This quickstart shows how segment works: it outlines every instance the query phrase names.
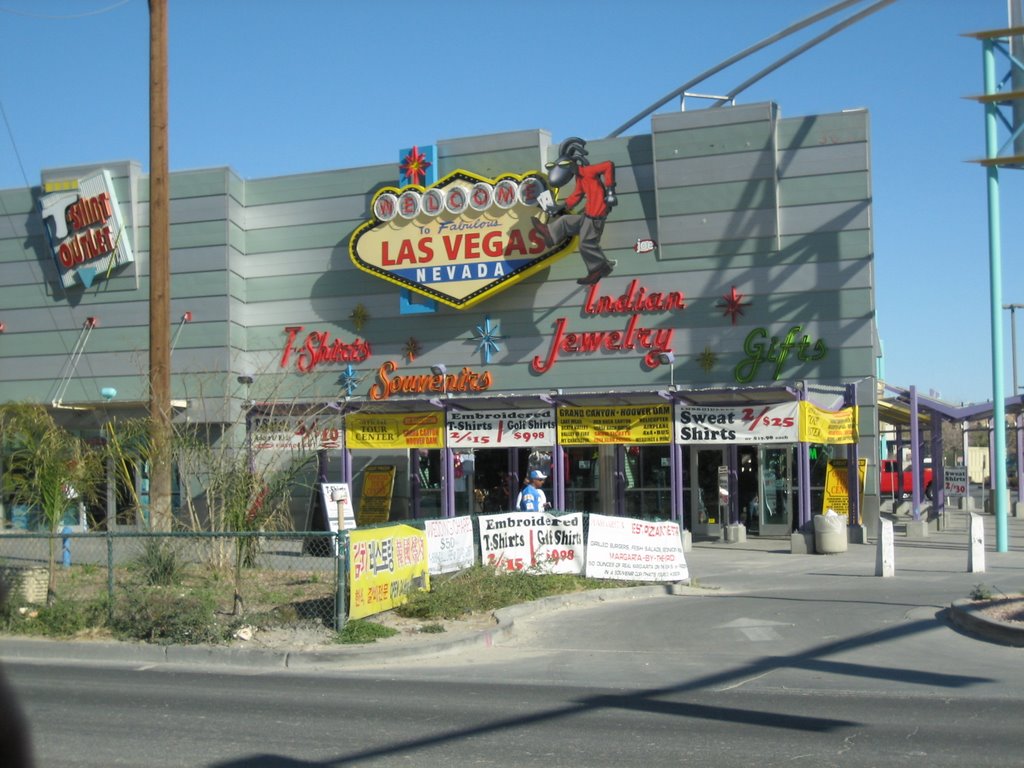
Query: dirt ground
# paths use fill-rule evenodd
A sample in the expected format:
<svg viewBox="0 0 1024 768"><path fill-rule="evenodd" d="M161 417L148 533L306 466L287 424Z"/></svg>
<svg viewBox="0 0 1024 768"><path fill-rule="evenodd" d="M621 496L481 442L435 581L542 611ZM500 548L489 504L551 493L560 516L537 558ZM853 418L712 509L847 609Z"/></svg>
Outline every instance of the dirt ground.
<svg viewBox="0 0 1024 768"><path fill-rule="evenodd" d="M428 641L433 638L458 636L484 630L496 626L496 620L492 614L471 615L455 620L432 619L428 620L405 618L389 611L368 618L367 620L395 629L398 634L375 641L374 646L393 646ZM252 635L241 630L230 643L230 647L301 651L321 649L335 645L333 631L321 625L310 625L260 630L253 627ZM433 628L440 625L445 631L440 633Z"/></svg>
<svg viewBox="0 0 1024 768"><path fill-rule="evenodd" d="M992 619L1024 626L1024 596L1018 595L992 599L987 601L975 601L981 603L988 603L979 612Z"/></svg>

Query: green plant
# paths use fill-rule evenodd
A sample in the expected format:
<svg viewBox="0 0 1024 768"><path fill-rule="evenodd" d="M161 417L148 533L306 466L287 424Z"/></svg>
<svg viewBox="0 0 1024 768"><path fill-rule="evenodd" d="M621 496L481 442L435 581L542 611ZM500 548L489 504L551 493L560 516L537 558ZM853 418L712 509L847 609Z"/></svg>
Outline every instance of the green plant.
<svg viewBox="0 0 1024 768"><path fill-rule="evenodd" d="M410 618L431 619L443 618L452 619L477 611L486 612L552 595L627 585L619 582L587 579L580 576L565 574L545 574L521 571L501 572L492 567L479 565L445 577L431 578L431 592L411 592L408 602L394 608L396 614Z"/></svg>
<svg viewBox="0 0 1024 768"><path fill-rule="evenodd" d="M53 637L69 637L85 630L105 626L107 622L107 603L105 597L99 599L83 601L60 598L38 609L38 613L29 623L31 631Z"/></svg>
<svg viewBox="0 0 1024 768"><path fill-rule="evenodd" d="M444 625L439 623L429 623L420 627L419 632L427 634L437 634L444 633L447 631Z"/></svg>
<svg viewBox="0 0 1024 768"><path fill-rule="evenodd" d="M50 533L56 534L63 525L66 515L80 504L94 500L105 475L104 460L99 450L91 447L82 439L58 425L51 414L41 405L21 403L0 404L0 451L6 456L7 466L3 474L3 490L11 495L14 502L39 509ZM49 541L47 603L56 601L56 560L57 536L53 534Z"/></svg>
<svg viewBox="0 0 1024 768"><path fill-rule="evenodd" d="M992 589L987 584L979 583L973 587L969 595L972 600L980 601L983 600L990 600L993 596Z"/></svg>
<svg viewBox="0 0 1024 768"><path fill-rule="evenodd" d="M183 578L185 566L172 542L159 538L145 539L141 554L133 561L133 565L142 575L144 582L151 586L168 586L179 584Z"/></svg>
<svg viewBox="0 0 1024 768"><path fill-rule="evenodd" d="M128 591L116 602L112 624L112 629L118 637L162 644L191 644L223 642L229 636L233 626L219 624L216 620L212 596L202 593L184 593L176 589L164 587L150 587Z"/></svg>
<svg viewBox="0 0 1024 768"><path fill-rule="evenodd" d="M360 644L371 643L377 640L397 635L397 630L374 622L358 619L354 619L347 622L341 631L337 632L335 636L335 642L341 644Z"/></svg>

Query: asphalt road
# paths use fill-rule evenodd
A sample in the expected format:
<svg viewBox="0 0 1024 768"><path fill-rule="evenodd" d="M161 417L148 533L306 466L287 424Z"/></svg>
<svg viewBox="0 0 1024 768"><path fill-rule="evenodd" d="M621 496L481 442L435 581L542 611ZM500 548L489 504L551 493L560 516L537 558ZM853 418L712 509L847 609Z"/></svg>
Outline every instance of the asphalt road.
<svg viewBox="0 0 1024 768"><path fill-rule="evenodd" d="M318 668L232 667L7 660L6 668L31 722L39 766L201 766L207 768L377 766L783 766L1018 766L1024 763L1024 649L996 646L956 631L945 620L943 610L981 581L1004 590L1024 588L1024 523L1014 520L1011 554L990 554L987 574L966 573L962 534L899 543L896 578L874 577L874 547L855 547L841 556L794 556L767 545L695 547L687 558L698 581L720 588L696 594L603 602L581 608L548 610L517 619L513 634L452 654L412 658L354 657Z"/></svg>

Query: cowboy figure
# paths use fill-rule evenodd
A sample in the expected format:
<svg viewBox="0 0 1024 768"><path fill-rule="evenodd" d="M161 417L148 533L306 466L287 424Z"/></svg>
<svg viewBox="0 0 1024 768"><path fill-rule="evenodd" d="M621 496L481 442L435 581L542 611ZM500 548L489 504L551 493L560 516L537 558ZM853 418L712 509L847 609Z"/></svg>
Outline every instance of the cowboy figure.
<svg viewBox="0 0 1024 768"><path fill-rule="evenodd" d="M557 161L547 163L549 185L556 189L564 186L575 178L575 188L563 204L554 207L547 212L552 215L546 224L535 216L530 221L549 247L569 237L579 235L579 252L588 271L585 276L576 281L581 285L592 285L612 272L617 262L606 257L600 245L606 217L617 201L614 192L614 164L609 161L591 164L587 160L586 141L573 136L560 143ZM586 200L582 215L570 212L582 200Z"/></svg>

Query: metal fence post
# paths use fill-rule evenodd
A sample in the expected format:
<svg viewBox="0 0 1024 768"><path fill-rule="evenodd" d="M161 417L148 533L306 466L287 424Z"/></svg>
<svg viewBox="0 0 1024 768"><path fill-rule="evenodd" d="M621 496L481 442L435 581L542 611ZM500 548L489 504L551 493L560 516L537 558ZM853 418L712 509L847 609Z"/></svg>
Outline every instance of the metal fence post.
<svg viewBox="0 0 1024 768"><path fill-rule="evenodd" d="M348 538L344 531L336 532L336 553L335 557L336 565L335 625L335 629L340 632L344 627L346 620L347 613L345 600Z"/></svg>
<svg viewBox="0 0 1024 768"><path fill-rule="evenodd" d="M106 533L107 565L108 572L107 577L108 605L108 619L112 624L114 612L114 574L113 551L113 534L109 527Z"/></svg>

